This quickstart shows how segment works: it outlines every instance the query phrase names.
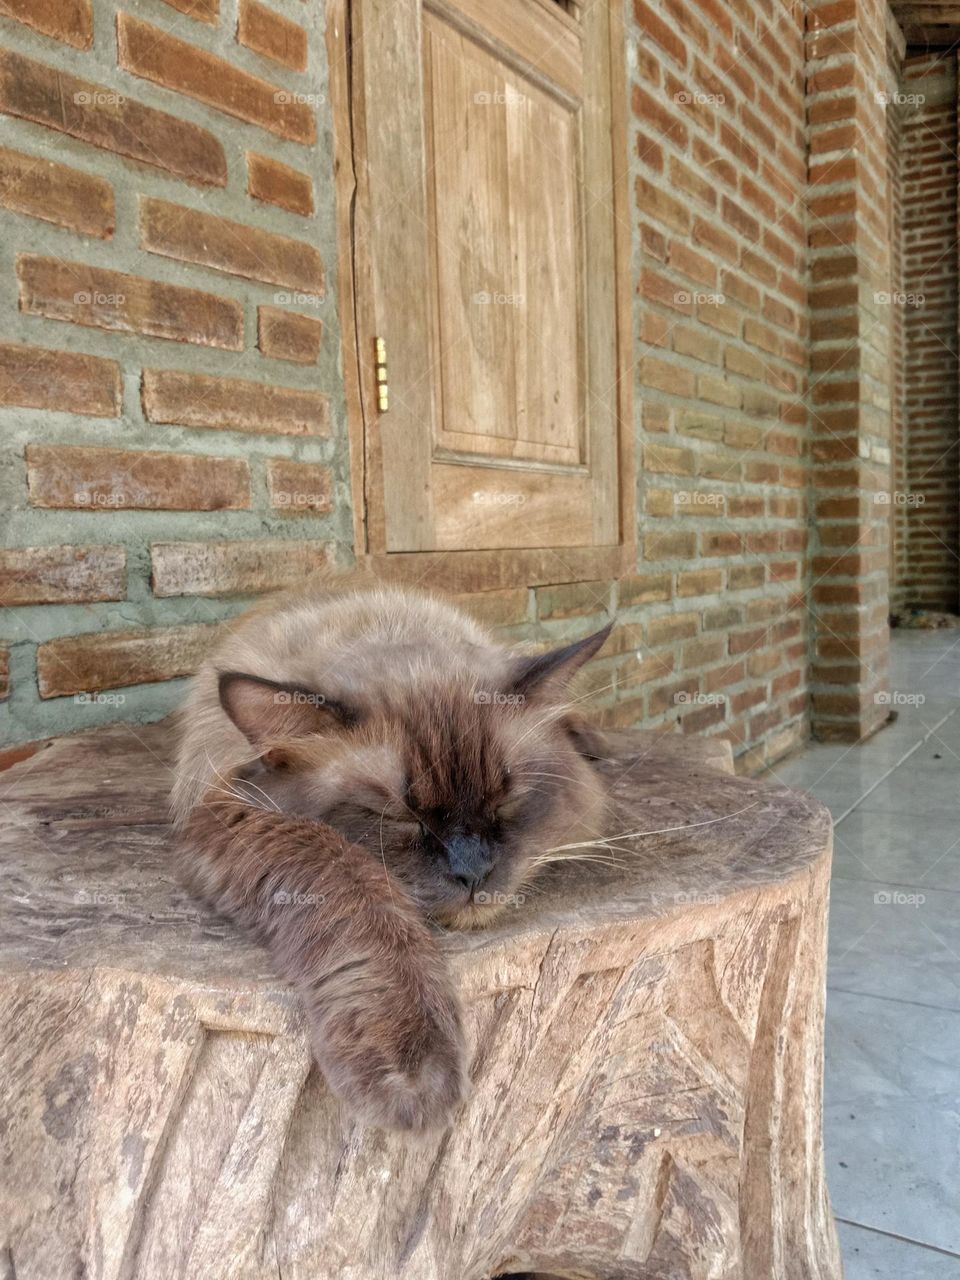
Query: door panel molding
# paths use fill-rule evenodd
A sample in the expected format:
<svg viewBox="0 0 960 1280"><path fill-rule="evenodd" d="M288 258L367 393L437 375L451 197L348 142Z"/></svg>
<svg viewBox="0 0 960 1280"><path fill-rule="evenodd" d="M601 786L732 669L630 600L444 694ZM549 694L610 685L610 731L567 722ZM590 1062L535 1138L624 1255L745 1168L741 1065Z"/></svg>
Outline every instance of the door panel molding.
<svg viewBox="0 0 960 1280"><path fill-rule="evenodd" d="M396 414L397 400L377 422L374 409L372 337L387 336L390 367L425 340L423 330L405 310L395 330L377 335L376 306L390 292L377 272L369 230L374 210L389 198L382 185L369 183L371 146L395 165L389 191L409 197L406 212L413 224L426 209L426 184L417 184L400 151L424 147L424 117L412 111L401 129L396 88L363 80L364 56L381 56L383 42L397 49L410 0L327 0L327 37L335 134L339 265L338 299L341 314L357 556L381 573L472 583L467 589L484 590L505 582L562 581L621 572L635 562L632 390L633 372L625 69L622 18L617 3L598 0L582 7L582 21L543 0L527 0L542 33L545 13L568 38L607 45L607 94L612 105L606 129L598 129L592 95L585 100L583 138L605 155L609 235L601 247L607 275L605 303L615 311L617 340L610 367L610 388L602 406L617 428L607 432L608 457L592 452L590 466L605 467L610 490L620 502L584 503L581 466L569 466L568 453L525 461L469 450L468 440L451 433L458 449L437 448L422 426L434 416L432 387L420 385ZM578 503L593 508L589 530L579 517L570 527L585 530L583 543L570 545L568 531L558 533L552 546L452 549L454 520L445 514L442 533L425 529L423 496L437 481L424 467L427 452L442 477L479 470L505 478L525 468L531 475L567 472L578 487ZM374 45L366 44L370 13L381 14L393 10L377 31ZM454 7L445 0L425 0L427 10L447 16ZM547 530L558 525L533 507L531 511ZM387 537L387 525L406 529L401 541ZM390 494L381 481L384 467L395 480ZM378 127L370 127L370 110L385 112ZM416 487L419 507L407 501Z"/></svg>

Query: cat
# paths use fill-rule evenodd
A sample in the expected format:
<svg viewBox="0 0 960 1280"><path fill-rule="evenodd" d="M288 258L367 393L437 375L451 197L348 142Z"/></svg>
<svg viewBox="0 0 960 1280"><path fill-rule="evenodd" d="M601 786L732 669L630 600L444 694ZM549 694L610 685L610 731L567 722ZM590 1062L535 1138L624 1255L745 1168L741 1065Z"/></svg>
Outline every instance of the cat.
<svg viewBox="0 0 960 1280"><path fill-rule="evenodd" d="M393 586L359 585L349 579L325 582L256 610L241 620L196 676L183 711L172 801L181 866L191 887L217 908L257 934L302 997L315 1058L332 1090L364 1124L414 1131L446 1125L467 1093L467 1066L460 1008L437 939L436 927L481 928L508 908L547 851L562 843L599 837L607 814L607 791L593 760L599 749L593 732L571 709L567 685L578 668L600 650L612 627L544 654L517 656L457 607L428 594Z"/></svg>

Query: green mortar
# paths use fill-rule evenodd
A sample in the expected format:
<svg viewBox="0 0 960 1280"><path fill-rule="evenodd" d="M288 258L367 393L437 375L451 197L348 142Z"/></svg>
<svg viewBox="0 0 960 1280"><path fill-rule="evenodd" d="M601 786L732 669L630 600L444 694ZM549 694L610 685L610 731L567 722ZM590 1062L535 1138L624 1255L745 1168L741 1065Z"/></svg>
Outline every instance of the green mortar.
<svg viewBox="0 0 960 1280"><path fill-rule="evenodd" d="M224 0L216 28L200 23L155 0L144 0L136 6L138 16L286 90L323 95L317 110L318 144L304 148L116 69L115 2L96 0L94 50L81 53L0 17L0 44L210 130L224 144L228 166L227 188L198 187L29 122L3 117L4 145L108 178L116 193L117 230L112 241L96 240L0 209L0 339L108 357L121 364L124 401L121 419L99 419L20 408L0 408L0 507L4 546L106 543L124 545L128 562L128 599L124 602L7 608L0 618L0 640L11 645L11 697L0 708L0 743L16 743L120 719L143 723L168 713L183 697L184 680L120 689L123 702L82 703L71 697L41 700L36 689L36 644L64 635L223 620L246 608L250 599L155 599L149 586L151 540L290 538L332 542L344 563L352 556L352 521L345 402L339 328L332 125L321 4L273 0L273 7L308 27L310 50L305 74L274 66L236 43L236 0ZM324 330L320 360L314 368L265 358L255 348L256 308L288 290L142 252L137 248L137 196L157 196L314 244L321 251L327 275L327 294L319 305L292 308L322 319ZM26 501L24 447L40 442L153 450L246 459L251 467L252 510L227 512L57 511L30 508ZM158 339L109 332L19 313L15 261L18 252L38 253L209 291L244 302L247 350L239 354ZM330 439L276 436L152 425L143 420L139 393L140 367L180 369L319 390L330 398ZM277 514L268 503L265 461L272 456L327 464L334 474L333 511L327 516ZM247 197L245 150L262 152L312 175L317 213L306 219Z"/></svg>

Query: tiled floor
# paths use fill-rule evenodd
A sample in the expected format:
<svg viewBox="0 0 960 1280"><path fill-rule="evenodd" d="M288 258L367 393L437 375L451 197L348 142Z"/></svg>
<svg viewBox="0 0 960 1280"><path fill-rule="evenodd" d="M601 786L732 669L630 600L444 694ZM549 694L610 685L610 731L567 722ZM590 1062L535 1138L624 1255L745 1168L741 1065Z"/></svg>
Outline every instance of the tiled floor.
<svg viewBox="0 0 960 1280"><path fill-rule="evenodd" d="M825 1098L827 1172L844 1254L846 1280L960 1280L960 630L893 632L891 689L899 720L861 747L812 746L772 772L785 782L811 791L830 807L836 823L830 923Z"/></svg>

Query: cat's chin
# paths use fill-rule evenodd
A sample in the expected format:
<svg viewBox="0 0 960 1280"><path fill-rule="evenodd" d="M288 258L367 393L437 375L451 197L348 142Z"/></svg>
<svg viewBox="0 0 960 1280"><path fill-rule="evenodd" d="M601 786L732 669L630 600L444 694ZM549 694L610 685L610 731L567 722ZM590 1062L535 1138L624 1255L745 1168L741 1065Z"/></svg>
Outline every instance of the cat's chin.
<svg viewBox="0 0 960 1280"><path fill-rule="evenodd" d="M438 914L435 918L448 929L461 931L478 930L488 927L502 917L506 908L501 904L480 904L472 902L452 908L442 914Z"/></svg>

